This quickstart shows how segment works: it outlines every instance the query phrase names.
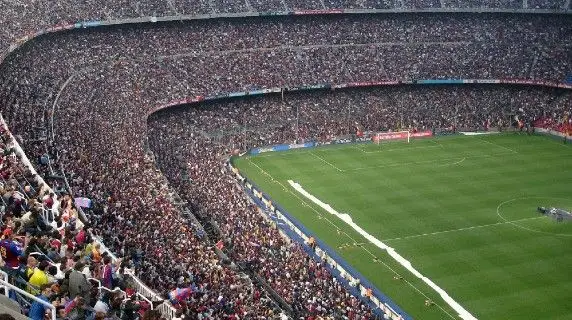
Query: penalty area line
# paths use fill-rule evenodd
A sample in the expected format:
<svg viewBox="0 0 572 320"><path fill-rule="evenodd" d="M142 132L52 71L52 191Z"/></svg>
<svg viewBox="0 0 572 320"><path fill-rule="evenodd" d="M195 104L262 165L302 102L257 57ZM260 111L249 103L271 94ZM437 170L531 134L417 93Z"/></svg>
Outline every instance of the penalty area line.
<svg viewBox="0 0 572 320"><path fill-rule="evenodd" d="M463 157L462 159L453 163L447 163L439 165L438 165L439 167L444 166L457 165L465 161L466 159L466 157Z"/></svg>
<svg viewBox="0 0 572 320"><path fill-rule="evenodd" d="M491 145L502 148L511 152L515 154L519 153L517 151L512 149L508 147L503 146L496 143L492 142L479 138L476 139L478 140Z"/></svg>
<svg viewBox="0 0 572 320"><path fill-rule="evenodd" d="M438 159L418 161L412 162L402 162L386 164L374 166L361 167L355 168L346 169L345 171L356 171L373 169L394 167L414 165L425 164L429 164L437 162L452 161L457 160L459 163L463 161L471 159L486 158L493 158L510 155L515 154L511 152L511 153L505 152L507 153L501 153L486 155L481 155L471 156L461 157L463 156L448 158Z"/></svg>
<svg viewBox="0 0 572 320"><path fill-rule="evenodd" d="M339 172L345 172L345 170L343 170L337 167L323 158L313 152L309 152L311 155L325 163Z"/></svg>
<svg viewBox="0 0 572 320"><path fill-rule="evenodd" d="M407 151L415 149L439 148L444 148L439 144L435 145L423 146L410 147L396 148L386 148L382 146L381 145L380 150L370 151L365 151L363 150L361 151L367 154L380 153L386 152L401 151Z"/></svg>

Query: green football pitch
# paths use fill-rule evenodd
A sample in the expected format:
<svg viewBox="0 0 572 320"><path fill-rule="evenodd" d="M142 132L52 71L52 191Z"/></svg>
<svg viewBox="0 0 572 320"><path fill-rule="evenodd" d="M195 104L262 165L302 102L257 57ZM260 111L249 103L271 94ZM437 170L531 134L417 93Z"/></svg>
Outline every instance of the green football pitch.
<svg viewBox="0 0 572 320"><path fill-rule="evenodd" d="M458 319L456 312L430 287L399 264L384 251L339 219L297 192L287 181L292 180L300 184L305 190L341 213L348 213L354 222L375 238L392 247L417 270L432 281L478 319L572 319L572 221L560 223L549 217L537 214L537 206L556 207L572 210L572 147L549 137L534 135L506 134L471 136L452 136L375 144L346 144L263 154L238 158L235 163L242 173L303 224L415 319ZM426 299L434 301L435 305L425 306Z"/></svg>

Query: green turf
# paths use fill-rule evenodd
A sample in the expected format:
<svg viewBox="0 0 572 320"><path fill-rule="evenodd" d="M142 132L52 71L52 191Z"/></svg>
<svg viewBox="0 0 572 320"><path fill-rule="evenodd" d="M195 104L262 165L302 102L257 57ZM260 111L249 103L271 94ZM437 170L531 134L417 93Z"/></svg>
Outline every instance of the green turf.
<svg viewBox="0 0 572 320"><path fill-rule="evenodd" d="M350 214L354 222L380 240L393 247L419 271L432 280L478 319L572 319L572 223L558 223L536 213L536 206L557 206L572 209L572 148L548 137L508 134L471 137L457 136L386 143L380 146L373 144L342 145L264 154L236 159L237 168L331 247L415 319L449 319L456 314L434 291L399 265L383 251L367 241L343 222L304 198L288 185L287 180L294 180L309 192L340 212ZM435 306L425 307L425 295L435 301ZM394 279L396 273L404 277L401 281ZM365 243L357 247L353 243Z"/></svg>

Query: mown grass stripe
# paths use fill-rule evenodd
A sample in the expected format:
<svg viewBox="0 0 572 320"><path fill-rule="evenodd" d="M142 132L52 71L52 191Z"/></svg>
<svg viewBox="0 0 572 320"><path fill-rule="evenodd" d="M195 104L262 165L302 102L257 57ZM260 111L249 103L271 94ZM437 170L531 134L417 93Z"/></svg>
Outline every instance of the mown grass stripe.
<svg viewBox="0 0 572 320"><path fill-rule="evenodd" d="M372 144L352 145L322 147L310 150L345 172L340 172L301 150L291 152L267 154L249 158L284 184L288 178L299 182L310 192L342 212L350 213L354 221L381 240L503 222L496 214L496 207L502 202L513 198L540 197L557 197L571 199L561 205L572 205L570 182L572 178L572 147L546 137L507 134L485 137L448 137L431 140L412 140L411 144L399 142L377 145ZM572 238L525 231L506 223L490 228L476 228L392 242L392 246L428 276L441 286L480 319L529 319L533 315L549 319L572 319L572 304L567 302L572 295L572 278L567 270L572 270ZM424 305L424 294L437 302L437 298L419 282L406 276L383 252L368 244L362 247L342 246L349 241L335 231L344 228L342 224L327 225L278 184L268 179L242 158L238 160L239 169L324 241L338 250L339 254L413 316L418 319L442 319L446 316L436 308L428 308ZM512 220L535 217L536 200L530 199L506 208L505 214ZM572 233L572 224L560 225L546 219L533 219L519 223L545 231ZM403 282L393 279L394 274L382 268L371 257L369 252L390 266L422 291L423 296ZM466 158L461 164L440 166L451 158L450 163ZM442 147L412 149L411 147L438 145ZM379 151L384 148L395 151L368 153L362 151ZM344 230L354 238L359 237L350 230ZM552 200L545 198L542 204L549 205ZM351 170L362 166L368 169ZM480 138L492 143L483 143Z"/></svg>

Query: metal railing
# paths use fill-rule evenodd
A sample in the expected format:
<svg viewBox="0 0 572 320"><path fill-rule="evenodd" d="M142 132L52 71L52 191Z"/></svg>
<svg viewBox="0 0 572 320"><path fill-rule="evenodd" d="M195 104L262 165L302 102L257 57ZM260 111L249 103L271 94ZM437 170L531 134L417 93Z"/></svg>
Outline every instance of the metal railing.
<svg viewBox="0 0 572 320"><path fill-rule="evenodd" d="M3 279L0 279L0 286L4 287L7 293L8 290L13 290L23 296L29 299L31 299L41 304L46 308L50 309L51 317L52 320L56 320L56 307L52 305L52 304L32 295L32 294L29 293L11 284ZM4 273L6 276L7 278L7 274Z"/></svg>
<svg viewBox="0 0 572 320"><path fill-rule="evenodd" d="M20 158L22 163L28 168L32 174L38 178L39 185L47 187L50 193L54 191L52 189L35 170L21 147L12 134L9 132L13 146ZM145 285L133 274L128 274L135 284L138 296L146 300L153 306L152 301L162 300L162 297L157 293ZM158 309L164 317L166 317L168 320L175 319L176 309L169 303L162 303ZM15 288L16 291L23 294L27 297L36 300L38 299L30 294L9 284L8 280L8 276L4 271L0 275L3 279L0 285L0 289L3 288L7 294L8 290L4 283L8 284L10 289ZM56 213L47 208L43 207L41 214L46 224L50 224ZM103 243L100 239L92 235L96 242L100 244L102 251L107 252L115 263L118 259ZM8 127L2 115L0 113L0 124L7 128ZM77 206L78 214L85 219L85 215L79 206L78 208ZM26 199L25 195L23 193L21 198ZM66 179L66 184L69 189L69 185ZM55 307L53 310L55 320ZM100 286L100 290L104 290L103 287ZM105 290L112 291L112 290L105 288Z"/></svg>
<svg viewBox="0 0 572 320"><path fill-rule="evenodd" d="M159 294L154 291L144 284L141 280L134 276L134 274L130 272L125 272L126 275L130 276L133 281L134 286L135 290L143 296L148 298L152 301L157 301L164 300ZM177 311L168 300L159 305L157 310L165 317L169 320L176 319L176 315Z"/></svg>
<svg viewBox="0 0 572 320"><path fill-rule="evenodd" d="M144 299L149 302L153 309L152 301L157 301L164 300L161 295L157 293L153 290L147 286L138 278L137 278L133 272L126 271L125 275L129 277L134 285L134 288L138 296ZM176 314L177 310L167 301L166 301L156 309L168 320L176 319ZM116 262L118 259L103 243L97 236L91 234L93 239L100 245L100 249L105 252L109 255L113 262ZM104 288L108 290L110 289Z"/></svg>
<svg viewBox="0 0 572 320"><path fill-rule="evenodd" d="M10 282L9 281L8 274L6 272L2 271L0 271L1 280L2 280L6 283ZM4 285L0 286L0 289L4 290L4 295L8 296L9 292L9 288L6 286L2 286Z"/></svg>

